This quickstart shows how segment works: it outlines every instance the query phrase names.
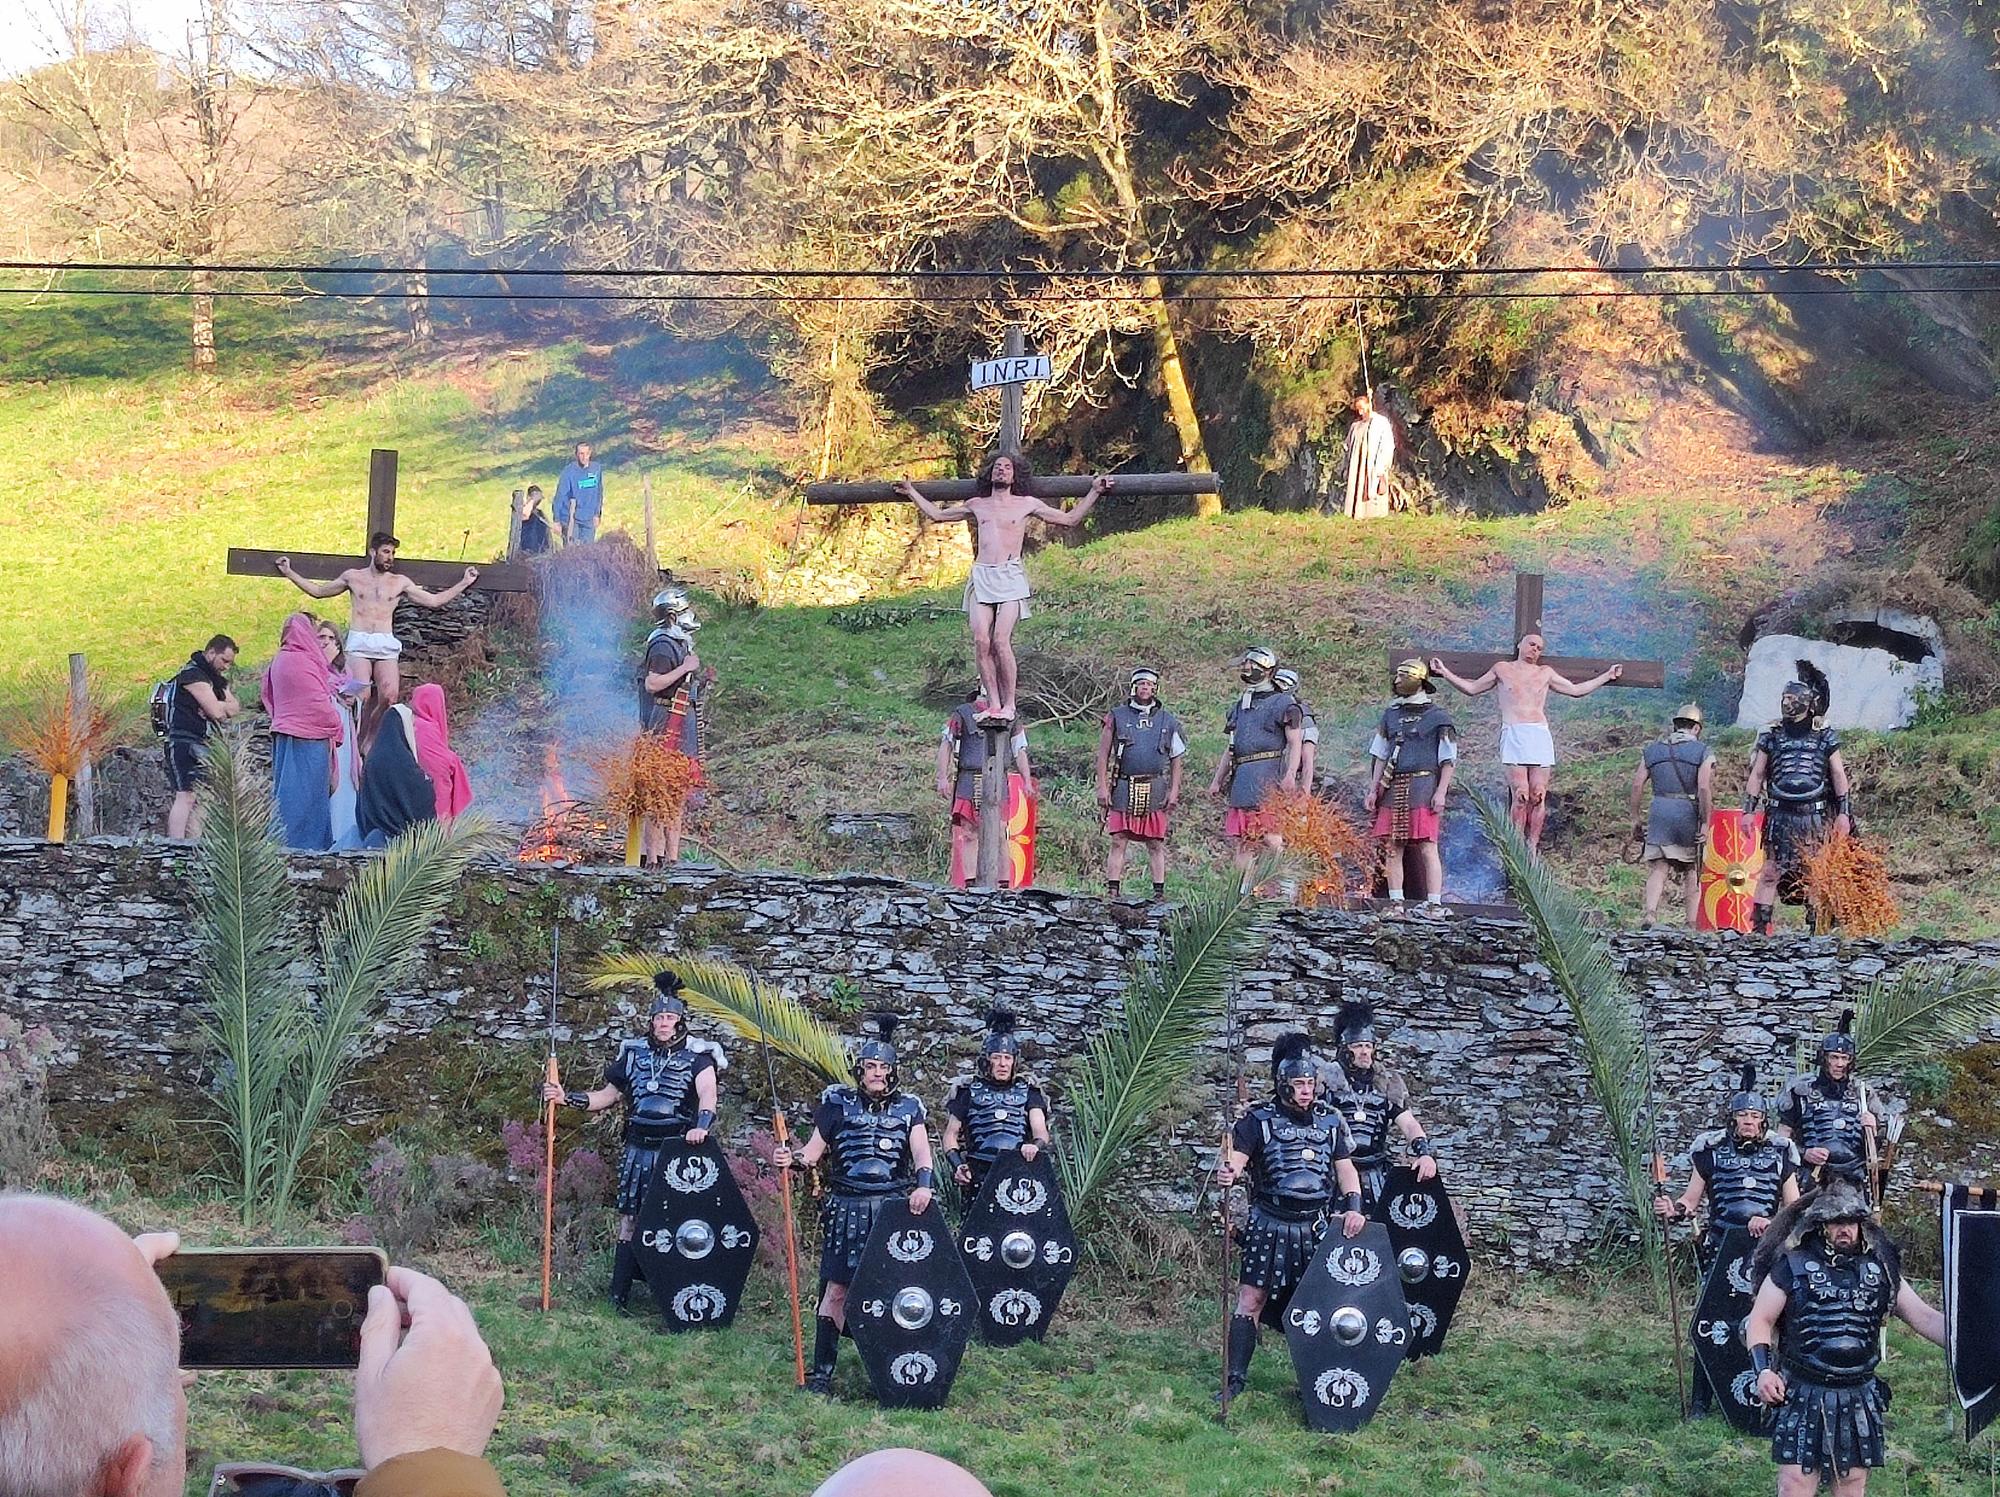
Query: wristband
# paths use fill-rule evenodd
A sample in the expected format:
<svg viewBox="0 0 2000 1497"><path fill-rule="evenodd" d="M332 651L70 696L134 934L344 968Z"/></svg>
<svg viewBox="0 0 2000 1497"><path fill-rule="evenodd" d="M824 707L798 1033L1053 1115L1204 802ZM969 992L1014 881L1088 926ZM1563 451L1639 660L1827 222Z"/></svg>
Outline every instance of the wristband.
<svg viewBox="0 0 2000 1497"><path fill-rule="evenodd" d="M955 1148L944 1151L943 1156L950 1172L955 1175L958 1169L965 1165L965 1159L961 1150Z"/></svg>
<svg viewBox="0 0 2000 1497"><path fill-rule="evenodd" d="M1362 1214L1362 1197L1360 1191L1346 1193L1342 1198L1342 1213Z"/></svg>
<svg viewBox="0 0 2000 1497"><path fill-rule="evenodd" d="M1842 815L1851 816L1851 804L1849 795L1841 795L1836 798L1835 805L1836 815Z"/></svg>
<svg viewBox="0 0 2000 1497"><path fill-rule="evenodd" d="M1431 1143L1427 1137L1421 1135L1410 1141L1409 1148L1413 1156L1420 1157L1429 1157L1432 1153Z"/></svg>
<svg viewBox="0 0 2000 1497"><path fill-rule="evenodd" d="M712 1128L715 1118L715 1114L713 1109L704 1108L699 1111L694 1125L697 1130L706 1131Z"/></svg>
<svg viewBox="0 0 2000 1497"><path fill-rule="evenodd" d="M1757 1375L1773 1370L1771 1347L1766 1342L1749 1346L1753 1370Z"/></svg>
<svg viewBox="0 0 2000 1497"><path fill-rule="evenodd" d="M588 1111L590 1107L590 1098L588 1092L569 1090L564 1093L563 1101L566 1106Z"/></svg>
<svg viewBox="0 0 2000 1497"><path fill-rule="evenodd" d="M919 1167L915 1173L916 1185L918 1189L929 1190L934 1189L934 1171L928 1167Z"/></svg>

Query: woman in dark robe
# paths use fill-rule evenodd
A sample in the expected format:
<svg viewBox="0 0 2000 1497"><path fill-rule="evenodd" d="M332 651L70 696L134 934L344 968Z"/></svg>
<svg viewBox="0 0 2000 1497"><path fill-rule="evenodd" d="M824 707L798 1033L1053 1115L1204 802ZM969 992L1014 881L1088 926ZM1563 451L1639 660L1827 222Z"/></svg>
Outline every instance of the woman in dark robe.
<svg viewBox="0 0 2000 1497"><path fill-rule="evenodd" d="M415 824L436 819L436 789L417 761L415 724L409 707L399 704L378 715L363 728L365 756L356 811L357 823L365 848L379 848Z"/></svg>

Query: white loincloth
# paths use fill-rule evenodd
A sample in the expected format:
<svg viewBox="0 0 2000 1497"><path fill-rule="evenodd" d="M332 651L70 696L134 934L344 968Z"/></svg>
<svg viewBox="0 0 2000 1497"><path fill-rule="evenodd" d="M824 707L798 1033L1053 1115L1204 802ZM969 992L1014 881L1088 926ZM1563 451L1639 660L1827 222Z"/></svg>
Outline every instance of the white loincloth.
<svg viewBox="0 0 2000 1497"><path fill-rule="evenodd" d="M1010 602L1020 602L1019 618L1030 617L1029 599L1031 595L1023 563L1019 557L997 564L974 563L964 593L963 610L970 615L975 605L998 605Z"/></svg>
<svg viewBox="0 0 2000 1497"><path fill-rule="evenodd" d="M1501 761L1504 765L1551 766L1556 762L1553 740L1547 723L1503 724L1501 734Z"/></svg>
<svg viewBox="0 0 2000 1497"><path fill-rule="evenodd" d="M347 636L345 650L350 657L368 660L396 660L400 655L402 647L400 641L391 633L370 633L350 630Z"/></svg>

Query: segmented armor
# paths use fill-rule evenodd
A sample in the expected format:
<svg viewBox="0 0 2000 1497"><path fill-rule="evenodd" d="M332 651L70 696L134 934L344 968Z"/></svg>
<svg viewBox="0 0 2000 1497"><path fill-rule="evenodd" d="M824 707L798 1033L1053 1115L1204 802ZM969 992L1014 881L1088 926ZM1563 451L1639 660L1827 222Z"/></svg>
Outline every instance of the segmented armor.
<svg viewBox="0 0 2000 1497"><path fill-rule="evenodd" d="M947 1111L961 1123L964 1159L973 1177L968 1189L975 1195L986 1170L1003 1154L1019 1148L1030 1139L1030 1113L1039 1108L1046 1116L1047 1102L1040 1088L1020 1076L1005 1086L981 1076L958 1082L947 1102Z"/></svg>
<svg viewBox="0 0 2000 1497"><path fill-rule="evenodd" d="M1298 702L1290 693L1275 690L1253 694L1247 707L1240 701L1231 705L1225 718L1233 764L1226 803L1233 809L1255 809L1283 775L1287 728L1300 726L1302 718Z"/></svg>
<svg viewBox="0 0 2000 1497"><path fill-rule="evenodd" d="M1266 1319L1279 1310L1309 1263L1323 1234L1338 1191L1335 1162L1352 1156L1352 1144L1341 1115L1316 1107L1306 1115L1272 1102L1251 1109L1234 1127L1231 1147L1248 1158L1251 1189L1250 1213L1243 1233L1241 1282L1273 1292Z"/></svg>
<svg viewBox="0 0 2000 1497"><path fill-rule="evenodd" d="M1885 1414L1888 1391L1874 1373L1880 1359L1880 1331L1899 1291L1897 1270L1873 1251L1835 1255L1820 1242L1811 1242L1784 1253L1770 1276L1789 1296L1778 1326L1780 1368L1786 1380L1786 1401L1779 1406L1773 1428L1773 1460L1811 1472L1826 1469L1838 1475L1855 1468L1879 1467L1885 1463Z"/></svg>
<svg viewBox="0 0 2000 1497"><path fill-rule="evenodd" d="M1795 1079L1780 1101L1779 1115L1800 1151L1824 1147L1829 1157L1821 1169L1860 1184L1866 1174L1863 1096L1859 1082L1852 1076L1838 1083L1823 1074Z"/></svg>
<svg viewBox="0 0 2000 1497"><path fill-rule="evenodd" d="M1701 766L1711 757L1711 749L1697 738L1647 744L1641 755L1652 790L1645 841L1656 846L1693 847L1701 836L1697 801Z"/></svg>
<svg viewBox="0 0 2000 1497"><path fill-rule="evenodd" d="M1769 800L1764 829L1767 850L1785 880L1784 897L1795 901L1801 897L1796 880L1809 846L1824 836L1835 812L1830 760L1840 745L1833 729L1782 723L1761 732L1756 748L1766 755L1766 793Z"/></svg>
<svg viewBox="0 0 2000 1497"><path fill-rule="evenodd" d="M1379 734L1389 747L1386 774L1393 776L1415 778L1435 778L1441 766L1440 743L1455 731L1453 720L1445 709L1434 701L1414 702L1400 699L1385 709L1378 728Z"/></svg>
<svg viewBox="0 0 2000 1497"><path fill-rule="evenodd" d="M1112 759L1113 777L1111 810L1122 813L1132 813L1133 780L1147 781L1168 775L1172 767L1173 745L1182 732L1178 718L1156 702L1148 707L1129 702L1114 707L1107 716L1113 734Z"/></svg>
<svg viewBox="0 0 2000 1497"><path fill-rule="evenodd" d="M950 715L950 731L954 742L955 764L954 799L975 800L978 794L978 779L985 767L987 758L986 736L978 721L979 712L973 703L960 703Z"/></svg>
<svg viewBox="0 0 2000 1497"><path fill-rule="evenodd" d="M1748 1140L1734 1139L1721 1129L1698 1136L1692 1148L1693 1167L1704 1182L1710 1206L1708 1235L1712 1237L1730 1227L1746 1227L1754 1217L1773 1217L1781 1206L1784 1181L1797 1172L1797 1154L1792 1144L1766 1136Z"/></svg>
<svg viewBox="0 0 2000 1497"><path fill-rule="evenodd" d="M623 1139L625 1147L618 1180L617 1210L629 1215L639 1209L662 1144L694 1128L700 1105L695 1083L700 1074L715 1067L714 1055L679 1038L668 1046L638 1037L626 1039L604 1072L603 1080L623 1093L627 1109Z"/></svg>
<svg viewBox="0 0 2000 1497"><path fill-rule="evenodd" d="M867 1099L855 1085L835 1085L824 1091L815 1113L814 1126L826 1142L830 1187L821 1206L822 1244L820 1275L824 1282L850 1283L879 1212L887 1203L907 1194L915 1183L910 1141L913 1129L925 1121L925 1110L919 1098L897 1090L878 1100Z"/></svg>
<svg viewBox="0 0 2000 1497"><path fill-rule="evenodd" d="M1360 1176L1365 1212L1380 1198L1392 1150L1391 1125L1409 1110L1407 1087L1400 1077L1377 1066L1366 1072L1351 1069L1346 1073L1347 1089L1338 1099L1338 1107L1350 1133L1354 1163Z"/></svg>

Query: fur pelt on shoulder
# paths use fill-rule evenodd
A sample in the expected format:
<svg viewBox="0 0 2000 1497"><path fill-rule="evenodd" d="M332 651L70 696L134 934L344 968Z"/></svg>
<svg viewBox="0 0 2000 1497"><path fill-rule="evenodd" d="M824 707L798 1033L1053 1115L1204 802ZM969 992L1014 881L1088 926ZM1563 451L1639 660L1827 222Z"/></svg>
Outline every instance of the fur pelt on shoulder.
<svg viewBox="0 0 2000 1497"><path fill-rule="evenodd" d="M1827 1218L1825 1209L1832 1187L1824 1187L1801 1196L1774 1216L1758 1241L1752 1257L1752 1279L1759 1284L1767 1277L1783 1254L1800 1248L1819 1233ZM1871 1216L1860 1221L1863 1244L1884 1266L1894 1280L1900 1279L1900 1249ZM1851 1192L1854 1188L1843 1183L1839 1188ZM1821 1209L1817 1215L1813 1210L1817 1204Z"/></svg>

